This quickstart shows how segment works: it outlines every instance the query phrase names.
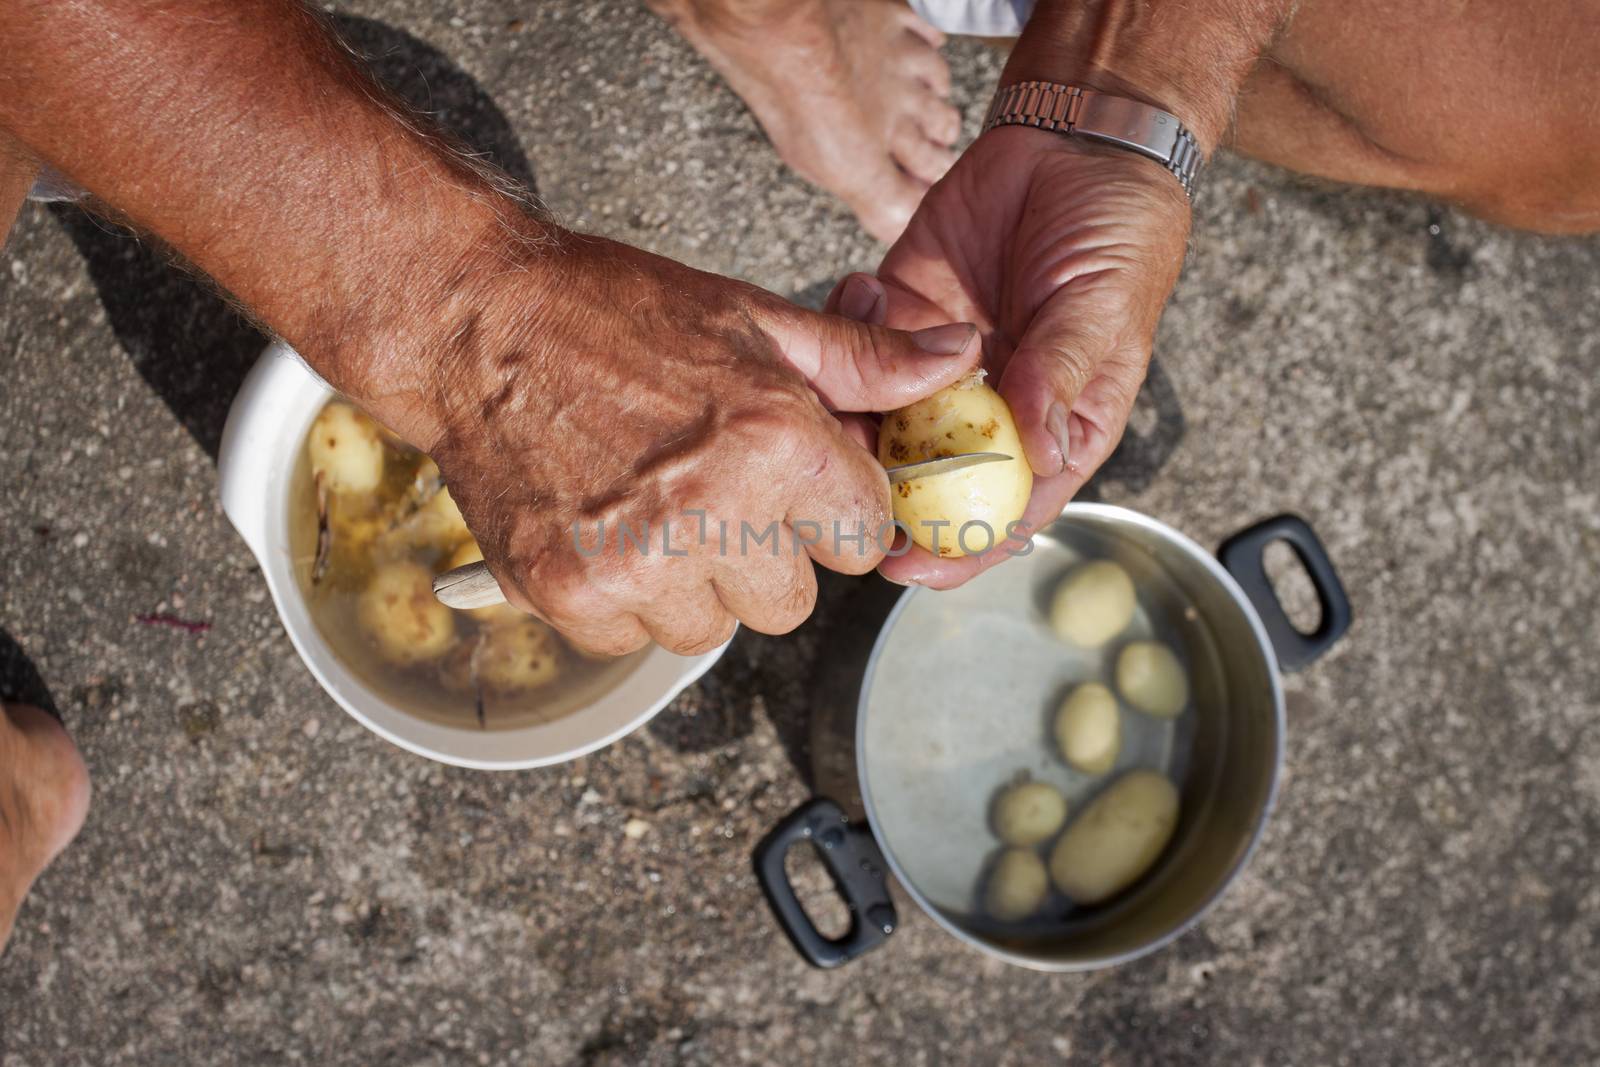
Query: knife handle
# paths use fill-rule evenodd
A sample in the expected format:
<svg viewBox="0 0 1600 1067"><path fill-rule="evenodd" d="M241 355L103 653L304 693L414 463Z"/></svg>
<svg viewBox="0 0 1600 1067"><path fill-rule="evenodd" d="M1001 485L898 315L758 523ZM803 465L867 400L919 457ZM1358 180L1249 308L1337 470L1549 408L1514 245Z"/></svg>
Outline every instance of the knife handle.
<svg viewBox="0 0 1600 1067"><path fill-rule="evenodd" d="M493 606L507 601L486 563L479 561L449 571L434 578L432 588L435 596L442 603L451 608L465 610Z"/></svg>

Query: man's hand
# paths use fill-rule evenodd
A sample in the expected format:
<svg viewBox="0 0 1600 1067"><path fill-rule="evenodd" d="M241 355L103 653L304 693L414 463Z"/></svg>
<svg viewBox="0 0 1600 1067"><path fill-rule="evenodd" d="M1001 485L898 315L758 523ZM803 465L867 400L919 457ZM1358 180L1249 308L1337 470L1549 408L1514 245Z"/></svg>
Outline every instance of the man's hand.
<svg viewBox="0 0 1600 1067"><path fill-rule="evenodd" d="M1051 520L1116 447L1145 373L1157 319L1179 273L1189 227L1189 205L1177 181L1157 164L1127 151L1026 127L1003 127L982 135L927 197L879 270L887 296L877 313L896 328L957 319L981 324L986 362L1017 419L1036 481L1023 523L1031 530ZM1035 80L1085 87L1142 101L1179 115L1207 157L1223 137L1240 87L1267 44L1289 16L1291 0L1039 0L999 82L1003 86ZM882 565L886 577L943 588L958 585L1022 546L1014 540L977 557L938 559L916 547Z"/></svg>
<svg viewBox="0 0 1600 1067"><path fill-rule="evenodd" d="M427 131L372 82L308 9L292 0L192 0L180 5L89 0L50 9L30 0L0 0L0 127L137 227L159 236L226 288L329 380L412 443L436 455L492 570L514 604L540 612L587 649L622 653L653 637L675 651L703 651L724 639L737 618L762 631L788 630L808 615L815 590L811 559L844 571L868 571L881 557L875 538L890 503L884 472L823 406L866 411L901 405L958 377L978 358L972 327L958 325L917 338L803 311L763 291L610 242L570 234L520 201L500 178ZM619 545L619 523L652 539L651 554ZM573 545L574 522L587 548L604 520L606 543L591 557ZM867 539L834 546L833 523ZM745 524L770 539L741 545ZM676 554L662 554L664 529Z"/></svg>
<svg viewBox="0 0 1600 1067"><path fill-rule="evenodd" d="M1129 153L1030 128L1001 128L981 136L923 202L906 232L889 253L878 271L885 297L867 317L906 330L952 319L977 323L984 341L984 365L1014 413L1036 481L1020 537L977 556L941 560L917 546L882 563L882 573L893 580L946 588L960 584L1019 548L1031 531L1048 522L1109 456L1120 439L1146 369L1157 319L1182 266L1190 210L1179 184L1156 164ZM878 286L857 274L842 285L835 300L848 313L863 313L870 302L849 294Z"/></svg>
<svg viewBox="0 0 1600 1067"><path fill-rule="evenodd" d="M866 573L882 559L889 519L889 491L882 468L828 410L872 411L901 406L959 378L979 358L974 326L941 324L915 336L806 311L761 290L603 239L564 235L557 250L540 249L538 271L503 273L453 312L460 322L440 351L390 362L365 390L371 411L434 455L508 600L546 620L591 651L624 653L652 639L675 652L700 653L725 641L737 620L765 633L787 632L810 615L816 589L812 561L846 573Z"/></svg>

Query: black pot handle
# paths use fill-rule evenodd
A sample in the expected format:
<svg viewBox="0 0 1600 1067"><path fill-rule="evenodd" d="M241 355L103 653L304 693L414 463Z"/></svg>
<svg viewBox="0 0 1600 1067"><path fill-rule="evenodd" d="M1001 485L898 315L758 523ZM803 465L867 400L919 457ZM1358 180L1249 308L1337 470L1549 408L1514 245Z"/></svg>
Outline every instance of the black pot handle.
<svg viewBox="0 0 1600 1067"><path fill-rule="evenodd" d="M896 929L897 917L887 886L886 863L869 830L851 824L839 805L825 798L815 798L786 817L757 846L754 856L757 877L777 920L802 956L812 965L823 968L837 967L878 946ZM784 862L790 847L807 839L815 844L852 916L849 930L836 940L824 937L807 916L788 877Z"/></svg>
<svg viewBox="0 0 1600 1067"><path fill-rule="evenodd" d="M1348 629L1352 620L1352 608L1332 562L1320 540L1303 518L1286 514L1263 521L1230 537L1219 549L1219 560L1240 586L1260 615L1284 672L1297 671L1321 657ZM1321 619L1315 633L1302 633L1292 625L1265 571L1264 552L1272 542L1281 540L1289 545L1310 577L1321 605Z"/></svg>

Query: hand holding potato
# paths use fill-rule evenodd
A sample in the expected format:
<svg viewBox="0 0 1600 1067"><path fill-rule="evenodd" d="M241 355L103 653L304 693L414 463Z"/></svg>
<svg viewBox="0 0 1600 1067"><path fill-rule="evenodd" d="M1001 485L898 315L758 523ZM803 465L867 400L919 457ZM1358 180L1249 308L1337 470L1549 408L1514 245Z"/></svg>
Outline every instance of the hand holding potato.
<svg viewBox="0 0 1600 1067"><path fill-rule="evenodd" d="M725 641L737 620L765 633L786 632L808 616L816 593L812 562L852 574L871 570L883 555L877 539L891 513L887 479L871 453L846 434L828 408L872 412L905 406L964 375L979 356L972 326L943 325L912 335L806 311L758 289L608 241L565 235L532 274L501 271L474 280L469 322L431 362L439 377L409 390L389 388L394 411L373 413L434 456L494 575L511 603L550 622L574 643L595 652L624 653L652 639L674 652L701 653ZM835 540L833 524L855 540ZM622 524L637 536L625 544Z"/></svg>
<svg viewBox="0 0 1600 1067"><path fill-rule="evenodd" d="M841 307L842 312L903 329L956 320L976 322L984 337L985 365L1013 414L1035 479L1023 522L1032 530L1049 522L1110 455L1121 437L1148 363L1156 322L1181 268L1190 214L1183 192L1167 173L1131 153L1035 129L1010 126L982 134L927 196L873 279L853 274L843 285L873 288L879 298ZM958 558L938 558L919 547L883 563L881 573L894 580L950 589L1020 548L1027 535L1021 532L1013 544Z"/></svg>
<svg viewBox="0 0 1600 1067"><path fill-rule="evenodd" d="M1002 398L975 373L915 403L885 415L878 433L878 457L886 468L967 453L1000 452L1014 458L893 485L893 515L913 542L942 559L984 551L1005 540L1026 507L1033 481L1011 413Z"/></svg>

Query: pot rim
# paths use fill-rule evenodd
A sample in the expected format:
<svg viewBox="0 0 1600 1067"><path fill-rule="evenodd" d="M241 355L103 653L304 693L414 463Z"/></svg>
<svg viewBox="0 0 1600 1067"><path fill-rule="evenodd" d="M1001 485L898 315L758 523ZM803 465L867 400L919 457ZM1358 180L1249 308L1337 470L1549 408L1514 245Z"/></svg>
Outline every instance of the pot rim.
<svg viewBox="0 0 1600 1067"><path fill-rule="evenodd" d="M411 714L370 688L330 647L307 612L291 570L281 505L273 497L289 488L288 468L297 452L282 448L285 439L300 440L322 403L335 394L286 344L272 341L257 360L230 407L219 454L218 476L221 507L258 563L280 623L300 659L320 687L351 717L374 733L401 748L437 762L478 770L522 770L566 762L615 742L645 724L718 661L732 641L699 656L679 656L658 646L650 649L635 668L595 702L551 722L495 731L468 730L440 724ZM607 708L605 728L596 733L577 729L586 713L623 699L638 701L639 711ZM500 756L497 749L510 748L520 739L520 749L543 748L536 755Z"/></svg>
<svg viewBox="0 0 1600 1067"><path fill-rule="evenodd" d="M899 596L879 631L868 658L857 701L855 751L857 782L869 828L899 886L943 929L969 945L1004 962L1039 971L1060 973L1098 970L1133 961L1161 949L1191 929L1229 889L1254 854L1276 804L1282 766L1286 723L1280 671L1276 653L1257 611L1235 579L1212 554L1179 530L1150 516L1119 505L1069 502L1055 521L1079 515L1113 519L1146 528L1200 562L1229 593L1245 615L1266 665L1271 687L1275 733L1267 793L1245 848L1214 890L1168 930L1133 949L1092 961L1055 962L1015 953L980 938L951 921L908 879L879 827L864 753L868 698L888 636L914 597L939 591L913 585Z"/></svg>

